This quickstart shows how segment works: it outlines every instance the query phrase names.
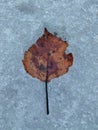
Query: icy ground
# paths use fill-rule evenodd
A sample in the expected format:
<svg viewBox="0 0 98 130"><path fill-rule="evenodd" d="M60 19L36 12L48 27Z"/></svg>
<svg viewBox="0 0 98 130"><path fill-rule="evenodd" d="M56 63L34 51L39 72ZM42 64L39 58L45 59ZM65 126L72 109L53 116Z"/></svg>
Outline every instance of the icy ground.
<svg viewBox="0 0 98 130"><path fill-rule="evenodd" d="M98 130L98 0L0 0L0 130ZM45 90L44 83L39 81L38 79L33 78L26 73L22 64L22 61L24 53L38 38L38 37L42 35L44 27L47 27L49 31L53 33L56 32L63 40L67 39L69 46L67 49L67 53L72 52L74 56L74 63L67 74L60 77L52 80L49 84L49 96L50 114L47 116L46 114L45 101Z"/></svg>

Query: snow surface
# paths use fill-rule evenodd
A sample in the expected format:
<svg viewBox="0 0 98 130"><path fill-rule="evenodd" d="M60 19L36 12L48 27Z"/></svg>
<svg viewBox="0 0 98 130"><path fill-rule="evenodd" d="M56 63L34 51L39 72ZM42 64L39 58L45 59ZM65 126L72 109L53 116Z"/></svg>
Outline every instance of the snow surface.
<svg viewBox="0 0 98 130"><path fill-rule="evenodd" d="M0 0L0 130L98 130L98 0L15 0ZM33 78L25 72L22 62L23 57L25 51L43 34L44 27L47 27L48 30L53 33L56 32L63 40L67 39L69 46L67 49L67 53L72 52L74 57L74 63L67 74L60 77L52 80L48 85L49 89L49 97L50 113L48 116L46 115L45 94L45 88L44 83L37 79Z"/></svg>

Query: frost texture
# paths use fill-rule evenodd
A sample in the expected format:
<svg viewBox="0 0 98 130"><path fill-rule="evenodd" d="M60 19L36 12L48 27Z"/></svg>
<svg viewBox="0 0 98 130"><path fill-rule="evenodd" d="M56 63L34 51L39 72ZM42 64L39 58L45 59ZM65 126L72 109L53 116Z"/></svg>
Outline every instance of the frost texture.
<svg viewBox="0 0 98 130"><path fill-rule="evenodd" d="M98 130L98 0L46 0L6 0L1 0L0 3L0 68L0 130ZM49 116L46 115L45 102L45 92L44 83L39 81L38 79L33 78L26 73L23 67L22 62L23 57L25 50L26 50L42 35L44 27L47 27L50 32L58 34L63 40L67 40L70 46L67 50L68 52L72 52L74 57L74 63L70 70L67 74L53 80L49 84L49 92L50 114Z"/></svg>

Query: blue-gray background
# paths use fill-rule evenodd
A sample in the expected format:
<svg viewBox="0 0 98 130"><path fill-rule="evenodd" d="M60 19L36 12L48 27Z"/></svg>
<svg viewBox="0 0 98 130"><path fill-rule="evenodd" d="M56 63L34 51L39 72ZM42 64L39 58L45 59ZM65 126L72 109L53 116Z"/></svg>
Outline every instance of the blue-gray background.
<svg viewBox="0 0 98 130"><path fill-rule="evenodd" d="M98 130L98 0L15 0L0 0L0 130ZM23 57L24 53L43 33L44 27L47 27L49 31L53 33L57 31L59 38L60 36L63 40L67 39L69 46L67 49L67 53L72 52L74 56L74 63L67 74L60 77L52 80L49 84L49 92L50 114L49 116L46 115L45 100L45 90L44 83L39 81L38 79L33 78L26 73L23 67L22 62Z"/></svg>

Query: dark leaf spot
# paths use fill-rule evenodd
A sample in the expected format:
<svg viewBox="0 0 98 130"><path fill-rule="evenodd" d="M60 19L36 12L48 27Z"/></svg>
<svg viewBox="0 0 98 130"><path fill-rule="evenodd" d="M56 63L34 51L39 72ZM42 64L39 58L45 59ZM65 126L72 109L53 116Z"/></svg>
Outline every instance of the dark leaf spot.
<svg viewBox="0 0 98 130"><path fill-rule="evenodd" d="M39 68L40 70L44 71L46 69L42 63Z"/></svg>
<svg viewBox="0 0 98 130"><path fill-rule="evenodd" d="M52 53L55 53L55 50L53 50Z"/></svg>

